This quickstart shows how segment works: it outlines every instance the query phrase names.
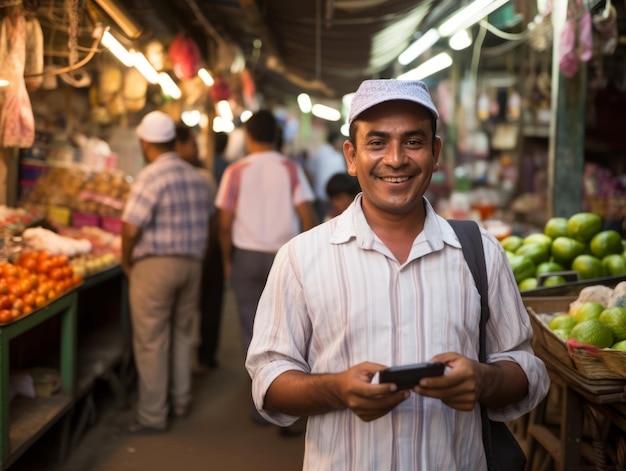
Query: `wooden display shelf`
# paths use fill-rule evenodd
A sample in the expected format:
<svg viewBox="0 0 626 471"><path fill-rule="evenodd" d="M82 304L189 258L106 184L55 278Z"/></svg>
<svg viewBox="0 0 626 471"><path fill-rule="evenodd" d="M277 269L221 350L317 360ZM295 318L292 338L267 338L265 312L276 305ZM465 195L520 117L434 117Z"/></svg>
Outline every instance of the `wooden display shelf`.
<svg viewBox="0 0 626 471"><path fill-rule="evenodd" d="M32 441L41 434L48 424L53 422L61 416L70 406L74 390L76 353L77 299L77 291L73 290L31 314L16 321L0 328L0 469L4 469L8 466L8 462L12 462ZM55 316L60 316L61 322L61 328L59 341L61 386L63 393L58 398L60 404L44 413L47 401L39 402L42 408L40 411L34 411L25 417L39 417L42 421L42 426L31 429L28 437L20 439L18 448L13 448L11 438L12 428L15 423L11 418L10 411L13 411L13 404L9 408L9 376L10 342L14 339ZM67 397L68 404L64 404L63 395ZM53 398L50 402L54 404L57 398Z"/></svg>
<svg viewBox="0 0 626 471"><path fill-rule="evenodd" d="M5 469L21 456L37 439L70 410L73 403L72 396L68 393L59 393L49 397L39 397L32 399L21 397L14 398L11 402L10 417L10 456L2 463Z"/></svg>

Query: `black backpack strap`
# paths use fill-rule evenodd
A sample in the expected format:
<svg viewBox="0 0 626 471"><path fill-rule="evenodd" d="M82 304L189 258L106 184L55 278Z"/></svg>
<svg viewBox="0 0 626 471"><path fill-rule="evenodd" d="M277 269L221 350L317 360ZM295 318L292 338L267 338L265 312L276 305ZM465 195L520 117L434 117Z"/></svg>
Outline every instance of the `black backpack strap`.
<svg viewBox="0 0 626 471"><path fill-rule="evenodd" d="M480 295L481 303L480 335L479 342L479 361L486 362L485 341L485 326L490 316L490 312L488 304L488 286L486 266L483 246L479 226L475 221L469 220L447 220L454 230L460 242L465 259L473 276L478 291Z"/></svg>
<svg viewBox="0 0 626 471"><path fill-rule="evenodd" d="M447 220L455 232L460 242L465 259L473 276L481 301L481 311L479 335L479 362L486 362L485 339L486 324L490 316L490 312L488 304L488 285L484 249L479 227L475 221L469 220ZM491 444L491 428L485 407L481 405L481 416L483 437L483 441L488 468L488 470L494 470L495 468Z"/></svg>

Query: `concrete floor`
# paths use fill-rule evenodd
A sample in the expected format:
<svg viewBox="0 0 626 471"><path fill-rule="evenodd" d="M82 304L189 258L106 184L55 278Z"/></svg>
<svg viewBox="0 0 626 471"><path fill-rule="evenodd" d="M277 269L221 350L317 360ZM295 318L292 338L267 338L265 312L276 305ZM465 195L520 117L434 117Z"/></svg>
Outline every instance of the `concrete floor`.
<svg viewBox="0 0 626 471"><path fill-rule="evenodd" d="M189 417L172 421L169 432L157 435L135 436L125 433L125 427L133 417L133 408L119 409L110 390L102 389L96 401L96 419L65 459L59 460L60 439L62 424L54 426L16 462L10 467L11 471L169 471L178 469L187 471L212 470L246 471L253 469L258 471L301 470L304 448L302 435L295 437L285 437L279 434L279 428L272 426L259 426L250 421L250 381L243 365L243 355L240 345L237 320L232 293L226 292L219 357L220 367L195 378L193 388L194 402Z"/></svg>

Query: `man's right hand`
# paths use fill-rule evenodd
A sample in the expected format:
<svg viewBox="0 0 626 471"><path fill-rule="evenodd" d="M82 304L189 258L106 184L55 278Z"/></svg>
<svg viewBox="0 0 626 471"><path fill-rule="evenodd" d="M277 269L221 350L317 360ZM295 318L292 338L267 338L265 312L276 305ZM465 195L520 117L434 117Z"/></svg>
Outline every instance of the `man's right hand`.
<svg viewBox="0 0 626 471"><path fill-rule="evenodd" d="M394 384L370 384L375 373L386 368L386 366L374 363L364 362L353 367L340 374L338 379L340 393L345 405L364 421L368 422L383 416L409 397L410 391L397 391Z"/></svg>
<svg viewBox="0 0 626 471"><path fill-rule="evenodd" d="M397 391L394 384L372 384L371 381L376 372L387 367L376 363L363 362L340 373L312 374L291 370L279 375L270 386L265 396L264 408L268 411L281 413L294 416L312 416L348 408L364 421L371 421L383 416L409 397L410 391Z"/></svg>

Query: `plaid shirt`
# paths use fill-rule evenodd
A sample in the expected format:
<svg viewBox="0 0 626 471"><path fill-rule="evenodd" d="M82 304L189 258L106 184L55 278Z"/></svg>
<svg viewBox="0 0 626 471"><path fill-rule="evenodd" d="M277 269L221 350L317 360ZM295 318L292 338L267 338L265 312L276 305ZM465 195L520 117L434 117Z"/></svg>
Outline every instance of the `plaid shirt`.
<svg viewBox="0 0 626 471"><path fill-rule="evenodd" d="M122 216L123 220L141 228L141 236L132 253L132 259L136 260L148 256L163 256L172 255L189 256L199 260L203 260L208 238L208 219L213 207L210 201L208 184L196 169L173 153L164 153L153 162L140 171L133 185Z"/></svg>

